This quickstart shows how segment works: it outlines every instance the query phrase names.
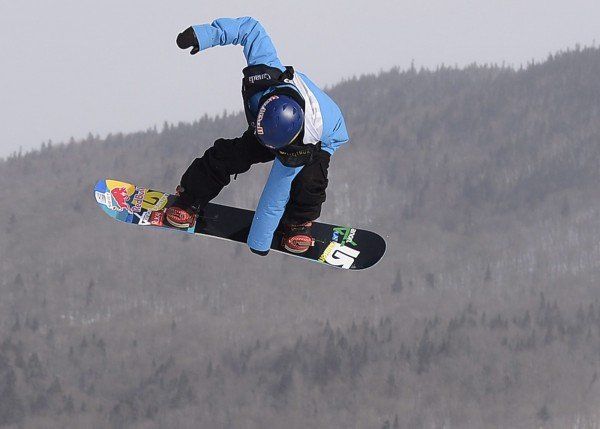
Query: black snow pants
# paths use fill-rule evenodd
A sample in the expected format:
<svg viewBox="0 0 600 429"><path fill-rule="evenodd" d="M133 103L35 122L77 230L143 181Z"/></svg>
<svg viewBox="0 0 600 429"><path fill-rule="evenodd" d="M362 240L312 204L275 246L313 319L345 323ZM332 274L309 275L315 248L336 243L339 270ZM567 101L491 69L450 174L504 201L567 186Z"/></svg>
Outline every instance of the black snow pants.
<svg viewBox="0 0 600 429"><path fill-rule="evenodd" d="M181 182L186 194L195 205L201 208L218 195L223 188L230 183L231 176L247 172L253 164L266 162L274 160L275 156L273 152L260 144L250 128L240 137L232 139L218 139L211 148L205 151L203 156L194 160L182 177ZM283 221L290 224L297 224L317 219L320 215L322 203L326 200L327 174L331 154L321 149L314 154L312 161L305 165L292 182L289 201L284 214Z"/></svg>

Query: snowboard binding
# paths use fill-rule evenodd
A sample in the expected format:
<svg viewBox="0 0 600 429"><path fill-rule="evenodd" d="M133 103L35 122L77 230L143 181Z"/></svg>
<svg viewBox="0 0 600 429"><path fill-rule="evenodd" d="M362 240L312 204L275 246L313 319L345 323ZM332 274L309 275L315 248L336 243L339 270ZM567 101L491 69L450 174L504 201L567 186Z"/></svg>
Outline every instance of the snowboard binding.
<svg viewBox="0 0 600 429"><path fill-rule="evenodd" d="M179 184L176 189L176 197L172 204L165 210L165 219L168 224L174 227L182 229L188 229L194 227L197 219L201 212L201 211L197 206L192 203L185 193L184 188Z"/></svg>
<svg viewBox="0 0 600 429"><path fill-rule="evenodd" d="M284 224L283 229L282 247L289 252L296 254L300 254L304 253L310 249L310 247L314 246L315 241L311 233L312 222L310 221L304 223L295 225L288 224Z"/></svg>

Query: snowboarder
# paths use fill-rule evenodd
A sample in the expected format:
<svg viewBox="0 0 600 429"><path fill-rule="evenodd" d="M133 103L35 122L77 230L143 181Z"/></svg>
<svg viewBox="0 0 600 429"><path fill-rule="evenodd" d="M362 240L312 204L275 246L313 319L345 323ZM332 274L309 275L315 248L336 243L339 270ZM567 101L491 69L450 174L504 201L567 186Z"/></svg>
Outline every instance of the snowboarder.
<svg viewBox="0 0 600 429"><path fill-rule="evenodd" d="M177 228L190 228L203 209L230 181L230 176L246 172L253 164L274 161L270 174L259 201L249 234L247 243L252 251L265 256L270 248L274 233L280 224L283 230L282 247L293 253L305 253L313 243L311 223L319 217L328 182L327 175L330 157L339 146L349 140L342 113L336 103L303 74L295 71L292 67L283 65L268 34L258 21L250 17L237 18L220 18L211 23L189 27L177 36L177 44L182 50L191 48L191 54L219 45L242 45L248 66L243 70L242 93L246 118L249 126L240 138L218 139L200 158L196 158L184 173L177 189L178 198L166 211L166 220Z"/></svg>

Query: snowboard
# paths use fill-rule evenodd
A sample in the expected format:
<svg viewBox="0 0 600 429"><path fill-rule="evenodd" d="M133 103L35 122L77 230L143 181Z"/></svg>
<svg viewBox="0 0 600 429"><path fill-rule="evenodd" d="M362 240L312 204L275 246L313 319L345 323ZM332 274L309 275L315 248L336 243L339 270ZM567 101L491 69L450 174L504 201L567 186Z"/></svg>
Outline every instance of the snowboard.
<svg viewBox="0 0 600 429"><path fill-rule="evenodd" d="M142 227L167 229L196 235L213 237L246 244L247 238L254 215L254 211L209 202L202 216L198 217L195 225L187 229L174 228L166 222L164 212L175 199L174 195L112 179L103 179L96 183L94 191L95 199L104 212L118 221ZM275 233L270 250L343 269L360 270L368 268L376 264L384 255L386 248L385 240L379 235L373 232L348 226L333 225L314 221L311 231L316 243L304 254L296 254L286 251L281 245L282 235L279 230Z"/></svg>

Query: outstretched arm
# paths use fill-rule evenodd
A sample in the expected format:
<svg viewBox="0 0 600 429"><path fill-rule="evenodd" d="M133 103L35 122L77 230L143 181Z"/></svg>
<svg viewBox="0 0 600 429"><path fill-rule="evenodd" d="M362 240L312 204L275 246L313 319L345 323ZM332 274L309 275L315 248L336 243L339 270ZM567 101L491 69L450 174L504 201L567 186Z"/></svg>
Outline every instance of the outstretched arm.
<svg viewBox="0 0 600 429"><path fill-rule="evenodd" d="M199 50L204 50L215 46L236 45L242 45L244 49L244 53L248 65L264 64L285 70L277 55L276 50L268 34L261 24L253 18L249 17L243 17L239 18L220 18L215 20L210 24L206 24L191 26L199 43Z"/></svg>
<svg viewBox="0 0 600 429"><path fill-rule="evenodd" d="M261 196L256 210L247 241L250 248L257 253L266 254L270 248L274 233L281 219L290 196L291 184L293 180L303 167L286 167L277 159L275 159L268 179Z"/></svg>

